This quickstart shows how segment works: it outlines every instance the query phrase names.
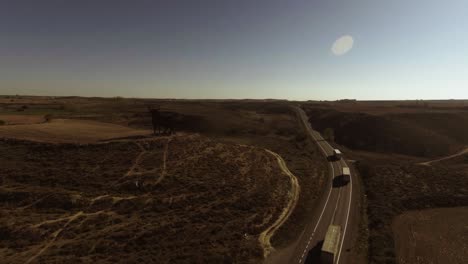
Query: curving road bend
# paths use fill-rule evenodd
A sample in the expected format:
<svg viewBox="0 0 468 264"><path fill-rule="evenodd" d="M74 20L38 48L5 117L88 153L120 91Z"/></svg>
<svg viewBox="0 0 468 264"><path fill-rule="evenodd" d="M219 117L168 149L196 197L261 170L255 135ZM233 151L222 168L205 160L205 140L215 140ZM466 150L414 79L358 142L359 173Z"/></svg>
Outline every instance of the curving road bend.
<svg viewBox="0 0 468 264"><path fill-rule="evenodd" d="M328 162L330 167L330 176L326 186L326 190L318 202L317 207L311 215L309 223L301 234L287 258L289 259L288 263L317 263L321 248L328 226L332 224L341 226L341 238L338 247L338 251L335 256L334 263L339 264L350 263L350 251L356 234L359 214L357 204L359 200L358 188L359 187L354 175L351 175L349 184L343 185L333 186L333 177L341 175L342 167L348 167L344 159ZM296 110L304 127L312 138L318 145L324 155L329 158L333 153L333 147L316 131L311 128L306 113L297 106ZM307 194L307 189L302 191Z"/></svg>

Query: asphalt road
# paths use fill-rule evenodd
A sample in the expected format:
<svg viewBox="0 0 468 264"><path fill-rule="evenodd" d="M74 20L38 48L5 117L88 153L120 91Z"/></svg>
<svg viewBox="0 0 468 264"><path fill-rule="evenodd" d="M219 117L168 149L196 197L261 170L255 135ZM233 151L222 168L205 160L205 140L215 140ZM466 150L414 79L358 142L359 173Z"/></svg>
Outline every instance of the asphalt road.
<svg viewBox="0 0 468 264"><path fill-rule="evenodd" d="M336 161L329 161L330 171L329 179L326 186L326 190L318 203L318 205L310 217L309 223L304 230L295 244L288 257L289 259L288 263L319 263L318 261L322 243L329 225L340 225L342 231L340 243L338 247L338 251L335 257L334 263L339 264L349 263L349 254L357 229L357 223L358 209L357 205L358 199L358 187L357 180L352 172L350 181L347 185L333 183L333 179L337 176L342 175L342 167L348 167L344 159ZM306 114L302 109L296 108L304 126L307 130L312 138L318 145L324 155L329 158L333 153L333 147L316 131L311 128ZM305 194L308 190L303 190Z"/></svg>

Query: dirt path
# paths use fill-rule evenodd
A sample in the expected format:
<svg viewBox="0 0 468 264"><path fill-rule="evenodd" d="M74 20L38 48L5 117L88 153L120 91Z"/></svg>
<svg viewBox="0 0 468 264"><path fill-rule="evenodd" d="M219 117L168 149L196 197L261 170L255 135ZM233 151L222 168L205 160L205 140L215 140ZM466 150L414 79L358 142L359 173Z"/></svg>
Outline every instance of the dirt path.
<svg viewBox="0 0 468 264"><path fill-rule="evenodd" d="M163 157L163 167L160 176L156 181L155 184L159 184L164 178L167 173L167 156L168 152L169 144L171 140L171 138L168 138L168 139L165 146Z"/></svg>
<svg viewBox="0 0 468 264"><path fill-rule="evenodd" d="M133 176L138 176L152 173L156 172L159 168L152 169L150 170L146 170L140 167L140 163L144 156L152 150L147 150L148 146L147 145L148 139L143 141L135 141L135 144L140 148L140 153L136 157L132 163L132 164L126 173L119 179L115 182L120 182L122 179ZM167 137L166 143L164 147L163 159L163 163L160 175L156 180L155 185L162 181L167 173L167 166L166 164L169 144L173 137ZM156 139L159 140L161 139Z"/></svg>
<svg viewBox="0 0 468 264"><path fill-rule="evenodd" d="M274 249L271 245L270 240L276 231L284 224L291 214L297 203L299 197L300 189L296 176L291 173L287 167L285 162L282 157L278 154L267 149L266 151L277 158L278 164L283 172L290 178L291 182L291 189L288 195L289 201L287 206L283 210L279 217L274 223L261 233L259 237L259 241L264 250L264 257L268 256Z"/></svg>
<svg viewBox="0 0 468 264"><path fill-rule="evenodd" d="M132 165L125 175L126 176L130 176L135 174L135 170L139 165L140 162L142 158L147 152L143 146L140 143L136 142L135 144L139 147L141 151L133 162Z"/></svg>
<svg viewBox="0 0 468 264"><path fill-rule="evenodd" d="M433 160L425 162L419 163L417 164L422 165L429 166L433 163L437 162L454 158L468 153L468 147L466 147L466 148L455 154L450 155L448 156Z"/></svg>
<svg viewBox="0 0 468 264"><path fill-rule="evenodd" d="M82 211L79 212L71 216L50 221L46 221L37 225L38 226L43 225L41 224L49 223L55 221L61 221L67 219L69 219L68 220L63 227L56 231L52 234L52 239L40 250L34 255L26 261L26 264L30 263L33 261L50 247L61 233L69 224L82 215L84 215Z"/></svg>

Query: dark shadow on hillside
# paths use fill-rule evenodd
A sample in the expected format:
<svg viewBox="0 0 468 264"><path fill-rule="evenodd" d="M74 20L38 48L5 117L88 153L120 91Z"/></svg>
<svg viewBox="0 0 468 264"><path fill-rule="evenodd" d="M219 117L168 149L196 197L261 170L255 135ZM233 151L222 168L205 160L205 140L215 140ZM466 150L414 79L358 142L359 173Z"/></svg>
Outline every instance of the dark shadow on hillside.
<svg viewBox="0 0 468 264"><path fill-rule="evenodd" d="M150 138L156 136L151 133L150 133L146 135L139 135L124 137L119 137L107 139L101 140L98 141L102 142L112 141L119 140L130 140L145 139Z"/></svg>
<svg viewBox="0 0 468 264"><path fill-rule="evenodd" d="M323 240L319 242L311 249L310 249L308 253L304 263L307 264L313 264L320 263L321 249L323 244Z"/></svg>

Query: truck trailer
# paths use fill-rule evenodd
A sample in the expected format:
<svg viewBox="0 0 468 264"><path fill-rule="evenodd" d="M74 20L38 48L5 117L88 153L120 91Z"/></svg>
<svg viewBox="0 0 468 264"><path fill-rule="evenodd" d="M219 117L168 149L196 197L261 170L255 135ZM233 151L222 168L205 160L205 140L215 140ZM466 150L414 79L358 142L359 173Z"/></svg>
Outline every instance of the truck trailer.
<svg viewBox="0 0 468 264"><path fill-rule="evenodd" d="M343 167L342 170L342 175L343 183L349 183L350 181L351 173L349 167Z"/></svg>
<svg viewBox="0 0 468 264"><path fill-rule="evenodd" d="M341 226L337 225L330 225L326 233L325 239L321 248L320 261L323 264L333 264L337 255L340 241L341 237Z"/></svg>

